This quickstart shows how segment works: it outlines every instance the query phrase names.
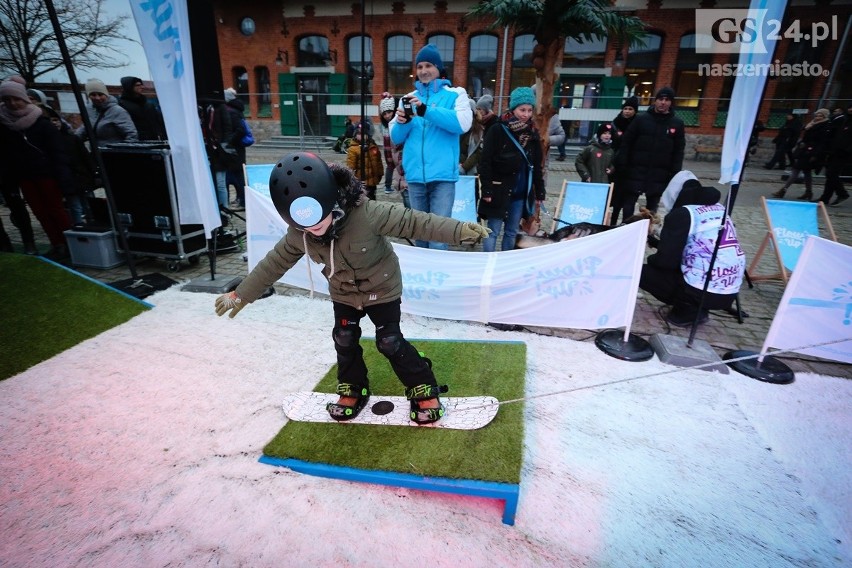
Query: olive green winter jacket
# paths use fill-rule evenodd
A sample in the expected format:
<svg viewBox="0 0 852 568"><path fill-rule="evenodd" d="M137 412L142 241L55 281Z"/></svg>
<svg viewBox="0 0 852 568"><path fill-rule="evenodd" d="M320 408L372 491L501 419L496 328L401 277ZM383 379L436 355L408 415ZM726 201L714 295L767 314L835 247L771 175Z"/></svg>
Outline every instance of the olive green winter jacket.
<svg viewBox="0 0 852 568"><path fill-rule="evenodd" d="M398 259L387 237L394 237L445 242L460 245L462 223L452 219L409 209L397 204L365 200L351 209L341 218L336 220L332 230L337 235L335 239L317 238L303 231L290 226L286 234L238 286L236 292L245 302L252 302L293 267L306 252L313 262L324 265L323 273L329 282L329 290L332 300L362 309L366 306L394 301L402 296L402 279Z"/></svg>

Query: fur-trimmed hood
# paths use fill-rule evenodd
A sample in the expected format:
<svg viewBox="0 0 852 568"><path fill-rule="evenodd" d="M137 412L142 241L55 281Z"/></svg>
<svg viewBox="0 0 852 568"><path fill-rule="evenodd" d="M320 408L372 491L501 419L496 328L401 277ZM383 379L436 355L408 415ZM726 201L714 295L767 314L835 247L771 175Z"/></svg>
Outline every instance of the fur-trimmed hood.
<svg viewBox="0 0 852 568"><path fill-rule="evenodd" d="M340 164L334 163L328 163L330 168L338 185L340 193L338 204L343 211L347 212L362 203L366 197L363 191L363 185L351 169Z"/></svg>

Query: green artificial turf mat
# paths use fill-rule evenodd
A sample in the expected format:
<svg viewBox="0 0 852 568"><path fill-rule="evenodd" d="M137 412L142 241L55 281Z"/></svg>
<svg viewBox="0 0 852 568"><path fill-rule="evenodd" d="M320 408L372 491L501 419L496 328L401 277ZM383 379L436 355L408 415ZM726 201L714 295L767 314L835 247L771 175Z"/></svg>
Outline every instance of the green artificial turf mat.
<svg viewBox="0 0 852 568"><path fill-rule="evenodd" d="M143 304L67 270L33 256L0 253L0 298L4 299L3 322L0 326L0 380L5 379L130 319L148 308Z"/></svg>
<svg viewBox="0 0 852 568"><path fill-rule="evenodd" d="M418 427L299 422L289 421L263 450L264 455L274 458L299 460L362 469L461 479L467 479L518 484L520 480L523 434L523 402L501 405L492 423L478 430L459 430ZM448 384L450 389L446 396L492 396L501 401L523 398L526 363L526 344L517 342L411 340L412 344L431 359L439 384ZM373 340L361 340L372 391L377 394L402 396L404 389L384 356L377 351ZM314 391L334 393L337 385L335 365L315 387Z"/></svg>

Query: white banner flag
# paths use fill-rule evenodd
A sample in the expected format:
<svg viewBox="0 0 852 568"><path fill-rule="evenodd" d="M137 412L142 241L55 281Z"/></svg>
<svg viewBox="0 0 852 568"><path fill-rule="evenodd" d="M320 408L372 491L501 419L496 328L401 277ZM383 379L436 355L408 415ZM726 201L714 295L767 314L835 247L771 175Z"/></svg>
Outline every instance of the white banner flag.
<svg viewBox="0 0 852 568"><path fill-rule="evenodd" d="M203 224L207 235L221 225L212 176L204 146L198 114L190 41L186 0L129 0L147 59L164 119L172 158L178 199L180 224Z"/></svg>
<svg viewBox="0 0 852 568"><path fill-rule="evenodd" d="M766 354L768 348L792 349L799 353L852 364L852 247L810 235L807 241L776 312L763 346L762 354ZM847 341L806 349L798 349L804 346L834 342L843 339Z"/></svg>
<svg viewBox="0 0 852 568"><path fill-rule="evenodd" d="M446 319L566 328L596 329L631 326L649 223L643 221L580 239L527 249L491 253L443 251L393 244L399 258L403 281L402 312ZM286 225L275 209L269 197L249 186L246 190L248 263L251 270L285 234ZM280 280L286 284L309 289L327 293L328 287L320 267L304 258Z"/></svg>
<svg viewBox="0 0 852 568"><path fill-rule="evenodd" d="M739 183L750 138L760 104L763 98L763 92L776 44L780 36L771 33L759 38L762 42L761 49L755 49L748 44L743 43L740 50L738 65L741 74L735 78L724 134L721 158L721 176L718 183ZM753 22L763 23L782 22L787 2L786 0L752 0L749 8L748 17ZM761 34L762 30L773 28L759 25L755 33Z"/></svg>

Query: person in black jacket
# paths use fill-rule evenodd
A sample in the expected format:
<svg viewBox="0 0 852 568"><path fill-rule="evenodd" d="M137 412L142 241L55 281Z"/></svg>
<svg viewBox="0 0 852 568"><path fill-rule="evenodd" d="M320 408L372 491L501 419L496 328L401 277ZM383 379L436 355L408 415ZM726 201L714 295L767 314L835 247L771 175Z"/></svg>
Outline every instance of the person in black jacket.
<svg viewBox="0 0 852 568"><path fill-rule="evenodd" d="M236 90L229 88L224 91L225 102L218 105L214 111L210 135L224 150L224 152L214 153L211 159L211 166L214 170L218 202L220 207L229 208L229 188L227 180L227 171L237 168L241 168L246 159L245 147L240 144L246 132L242 124L242 115L243 103L236 98Z"/></svg>
<svg viewBox="0 0 852 568"><path fill-rule="evenodd" d="M621 111L612 121L613 126L612 137L612 147L615 152L620 149L623 136L636 117L639 107L639 99L635 96L631 96L624 100Z"/></svg>
<svg viewBox="0 0 852 568"><path fill-rule="evenodd" d="M685 144L685 133L683 121L677 117L672 108L675 98L675 91L670 87L663 87L657 92L654 102L646 112L638 114L621 139L620 148L614 160L615 170L623 176L622 191L620 208L625 218L633 215L639 196L645 193L647 209L655 213L662 194L671 178L682 169Z"/></svg>
<svg viewBox="0 0 852 568"><path fill-rule="evenodd" d="M127 76L121 78L122 92L117 103L128 112L137 130L139 141L152 140L166 140L166 133L163 119L160 110L142 94L144 87L142 80L137 77Z"/></svg>
<svg viewBox="0 0 852 568"><path fill-rule="evenodd" d="M72 227L71 220L63 205L63 193L74 191L68 157L58 131L43 114L42 109L30 102L23 82L8 79L0 83L0 146L3 150L0 154L0 178L11 187L20 187L23 197L42 226L52 246L46 256L56 260L68 257L68 250L64 232Z"/></svg>
<svg viewBox="0 0 852 568"><path fill-rule="evenodd" d="M791 173L783 187L770 196L780 199L784 197L788 188L794 183L798 182L800 172L806 189L804 194L798 197L799 200L809 200L813 198L812 189L812 172L819 169L824 165L831 133L829 124L829 117L830 113L828 109L823 108L817 110L814 114L814 118L803 128L801 141L797 144L793 154L794 158Z"/></svg>
<svg viewBox="0 0 852 568"><path fill-rule="evenodd" d="M81 138L73 134L68 126L62 119L58 112L48 106L43 106L44 113L59 132L69 160L73 183L71 187L63 187L65 204L75 227L84 225L84 216L92 221L92 214L89 204L89 199L94 197L94 191L96 187L96 167L92 156Z"/></svg>
<svg viewBox="0 0 852 568"><path fill-rule="evenodd" d="M843 168L852 162L852 101L847 106L845 113L841 112L832 119L830 124L831 130L831 137L828 145L825 174L825 182L822 195L814 201L821 201L830 206L835 207L849 198L849 192L845 189L840 175ZM836 194L835 200L831 201L831 197Z"/></svg>
<svg viewBox="0 0 852 568"><path fill-rule="evenodd" d="M612 120L612 149L614 153L617 153L621 146L622 139L625 133L636 117L639 106L639 99L635 96L629 96L623 103L621 112ZM624 185L624 178L620 175L618 171L614 171L611 177L613 184L613 192L611 200L612 211L610 221L610 226L617 226L620 213L623 212L621 208L624 202L622 186ZM629 215L626 212L622 217L626 219Z"/></svg>
<svg viewBox="0 0 852 568"><path fill-rule="evenodd" d="M504 233L500 250L513 250L520 222L525 212L530 215L534 201L542 202L546 198L542 172L542 155L540 135L534 126L532 118L535 99L532 88L520 87L512 91L509 105L510 111L486 132L479 167L482 195L478 209L479 216L486 220L491 233L483 242L483 252L495 251L497 236L502 228Z"/></svg>
<svg viewBox="0 0 852 568"><path fill-rule="evenodd" d="M792 151L798 140L802 127L801 123L794 114L788 112L785 123L779 130L778 133L773 139L776 149L771 159L764 165L764 169L771 169L775 168L777 163L778 169L785 169L788 158L791 164L793 163Z"/></svg>

